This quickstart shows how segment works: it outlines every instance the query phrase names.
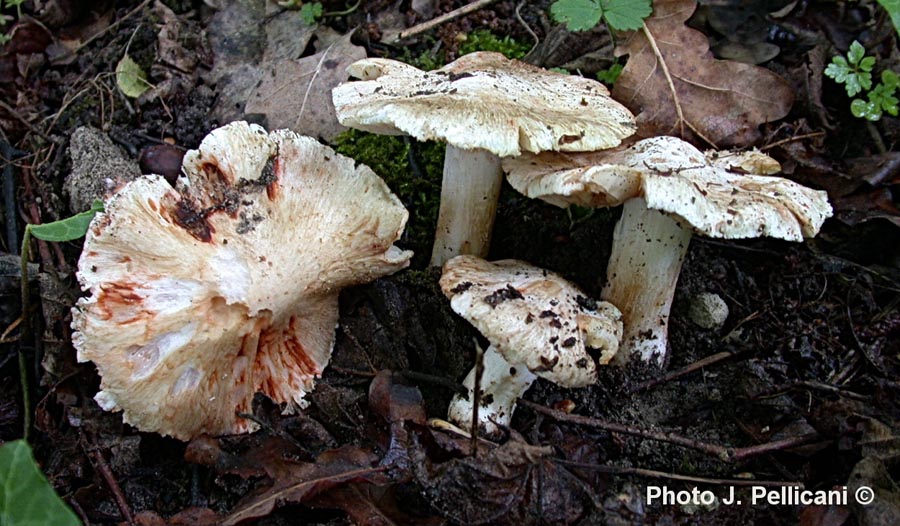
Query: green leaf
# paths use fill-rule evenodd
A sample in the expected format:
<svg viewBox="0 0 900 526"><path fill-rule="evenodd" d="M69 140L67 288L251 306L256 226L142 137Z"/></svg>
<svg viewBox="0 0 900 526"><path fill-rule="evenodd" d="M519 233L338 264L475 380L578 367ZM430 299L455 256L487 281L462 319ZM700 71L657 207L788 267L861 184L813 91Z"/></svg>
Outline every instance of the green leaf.
<svg viewBox="0 0 900 526"><path fill-rule="evenodd" d="M311 3L304 3L299 12L300 17L304 24L311 26L316 24L323 14L323 7L321 3L317 2L313 2Z"/></svg>
<svg viewBox="0 0 900 526"><path fill-rule="evenodd" d="M894 72L890 70L883 70L881 77L881 81L885 86L887 88L893 91L900 85L900 77Z"/></svg>
<svg viewBox="0 0 900 526"><path fill-rule="evenodd" d="M598 71L596 74L597 79L605 84L610 85L614 84L620 75L624 68L623 64L615 63L607 69Z"/></svg>
<svg viewBox="0 0 900 526"><path fill-rule="evenodd" d="M900 34L900 0L876 0L888 14L894 27L898 34Z"/></svg>
<svg viewBox="0 0 900 526"><path fill-rule="evenodd" d="M851 68L844 57L840 56L836 56L832 58L832 62L828 65L824 71L824 74L839 83L845 83L847 78L852 72Z"/></svg>
<svg viewBox="0 0 900 526"><path fill-rule="evenodd" d="M117 84L122 93L128 97L133 98L137 98L149 88L145 73L135 61L126 53L116 66L116 78Z"/></svg>
<svg viewBox="0 0 900 526"><path fill-rule="evenodd" d="M603 17L611 28L617 30L636 30L642 27L644 19L652 13L651 0L604 0L602 4Z"/></svg>
<svg viewBox="0 0 900 526"><path fill-rule="evenodd" d="M35 462L28 444L22 440L5 443L0 449L0 524L7 526L81 526L77 517L56 494Z"/></svg>
<svg viewBox="0 0 900 526"><path fill-rule="evenodd" d="M74 240L83 237L86 233L91 221L97 212L103 211L103 203L97 199L90 209L65 219L40 225L28 225L27 228L34 237L47 241L58 242L62 242Z"/></svg>
<svg viewBox="0 0 900 526"><path fill-rule="evenodd" d="M854 40L851 44L847 54L847 57L851 65L857 66L863 58L865 54L865 49L858 41Z"/></svg>
<svg viewBox="0 0 900 526"><path fill-rule="evenodd" d="M882 114L882 111L879 105L873 102L866 102L861 99L854 99L851 104L851 113L858 118L864 118L871 121L876 121L880 119Z"/></svg>
<svg viewBox="0 0 900 526"><path fill-rule="evenodd" d="M603 14L603 10L598 0L557 0L550 6L550 13L554 20L560 23L564 23L569 31L584 31L589 30L596 26L600 21Z"/></svg>

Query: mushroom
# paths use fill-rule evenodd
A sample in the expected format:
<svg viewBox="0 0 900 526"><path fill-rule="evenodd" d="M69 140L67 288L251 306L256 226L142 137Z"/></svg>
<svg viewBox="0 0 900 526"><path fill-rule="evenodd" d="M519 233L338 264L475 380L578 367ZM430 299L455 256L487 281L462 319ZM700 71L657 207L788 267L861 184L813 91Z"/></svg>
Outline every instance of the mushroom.
<svg viewBox="0 0 900 526"><path fill-rule="evenodd" d="M517 400L539 376L565 387L584 387L597 381L597 363L606 365L616 353L622 333L621 313L614 305L589 299L575 286L558 275L517 260L489 262L474 256L462 255L449 260L444 266L440 284L454 311L474 325L491 343L483 357L483 373L480 381L481 403L478 413L479 427L490 434L509 424ZM449 419L468 430L472 426L474 390L476 371L474 367L463 382L469 391L467 398L456 395L450 404Z"/></svg>
<svg viewBox="0 0 900 526"><path fill-rule="evenodd" d="M779 163L759 152L710 152L705 155L689 144L675 137L657 137L640 141L627 148L576 155L546 154L503 160L509 182L519 192L561 207L571 204L592 207L615 206L624 203L622 215L615 228L613 246L602 298L620 307L625 323L625 334L616 362L625 363L636 352L642 360L663 364L666 358L668 320L676 282L691 236L696 233L716 238L734 239L768 236L796 242L814 236L832 212L825 192L810 189L786 179L748 173L772 174L780 170Z"/></svg>
<svg viewBox="0 0 900 526"><path fill-rule="evenodd" d="M610 98L607 89L599 82L580 77L551 72L490 52L476 52L464 56L438 70L427 72L397 61L373 58L358 61L348 68L349 73L363 81L345 83L333 89L333 99L340 124L361 130L389 135L408 134L419 140L443 140L448 144L445 156L439 216L431 264L437 267L458 254L487 255L502 177L499 157L520 155L524 151L589 151L613 147L635 131L634 118L626 108Z"/></svg>
<svg viewBox="0 0 900 526"><path fill-rule="evenodd" d="M338 317L338 291L344 287L365 282L406 267L412 254L391 245L400 236L408 215L401 203L371 170L310 139L285 130L268 133L261 127L237 121L212 132L184 158L183 173L174 190L161 176L149 175L129 183L107 202L105 211L96 216L88 231L77 274L82 288L90 293L73 307L73 341L79 361L93 361L103 379L95 399L104 410L122 411L124 420L138 428L186 440L206 432L214 435L251 431L255 424L235 415L250 412L254 392L263 392L290 412L305 405L304 397L329 361Z"/></svg>

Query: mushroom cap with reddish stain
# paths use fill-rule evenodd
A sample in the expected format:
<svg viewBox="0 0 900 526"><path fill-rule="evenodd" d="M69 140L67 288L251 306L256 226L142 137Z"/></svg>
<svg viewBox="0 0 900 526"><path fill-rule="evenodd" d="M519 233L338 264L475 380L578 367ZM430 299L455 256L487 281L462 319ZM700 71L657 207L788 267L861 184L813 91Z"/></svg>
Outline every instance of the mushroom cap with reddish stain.
<svg viewBox="0 0 900 526"><path fill-rule="evenodd" d="M381 134L408 134L419 140L442 140L463 150L482 149L502 157L518 155L522 152L561 151L588 151L613 147L636 130L634 118L628 109L611 98L607 89L598 81L546 70L491 52L474 52L434 71L423 71L404 63L388 59L370 58L355 62L348 69L351 75L362 80L341 84L332 90L333 100L339 121L345 126Z"/></svg>
<svg viewBox="0 0 900 526"><path fill-rule="evenodd" d="M235 415L250 412L254 392L263 392L290 411L301 405L330 358L338 316L337 295L342 287L366 282L406 267L412 254L394 247L409 215L400 202L371 170L308 138L286 131L267 132L259 126L236 122L211 132L198 148L185 156L182 175L175 190L160 176L148 176L132 182L112 197L90 226L79 263L78 279L89 296L79 300L73 311L73 340L80 361L94 361L102 377L101 390L95 398L105 410L121 410L127 424L185 440L204 433L223 434L253 430L253 423Z"/></svg>
<svg viewBox="0 0 900 526"><path fill-rule="evenodd" d="M451 300L451 308L477 328L509 363L525 365L531 372L564 387L581 387L594 383L597 378L597 366L588 349L596 351L599 364L606 364L617 352L623 329L620 312L613 304L588 298L574 285L556 274L518 260L505 260L489 262L477 257L464 255L453 258L444 265L440 285L443 292Z"/></svg>

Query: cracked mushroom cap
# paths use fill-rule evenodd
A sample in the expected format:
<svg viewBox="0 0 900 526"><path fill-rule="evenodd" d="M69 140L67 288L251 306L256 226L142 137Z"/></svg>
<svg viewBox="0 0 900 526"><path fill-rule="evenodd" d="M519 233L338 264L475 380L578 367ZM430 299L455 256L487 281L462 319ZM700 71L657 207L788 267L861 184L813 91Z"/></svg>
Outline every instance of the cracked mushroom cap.
<svg viewBox="0 0 900 526"><path fill-rule="evenodd" d="M254 392L262 392L291 410L304 404L303 398L329 361L338 317L338 291L343 287L368 281L404 268L412 254L393 247L407 221L407 211L375 173L311 139L284 130L268 134L259 126L236 122L211 132L197 150L187 153L176 191L161 176L148 176L130 183L112 197L90 226L79 263L78 279L89 296L79 300L73 311L73 340L80 361L93 361L102 377L101 390L94 399L106 410L122 410L125 421L141 429L185 439L204 433L221 434L251 431L253 423L235 416L237 412L250 413Z"/></svg>
<svg viewBox="0 0 900 526"><path fill-rule="evenodd" d="M718 152L704 154L688 143L674 137L656 137L637 142L628 147L609 151L566 155L551 153L504 159L503 166L513 187L528 197L538 198L560 207L572 204L590 207L616 206L631 198L644 197L648 208L667 213L699 233L716 238L744 238L768 236L793 241L815 236L825 219L833 214L825 192L810 189L787 179L762 175L779 171L779 163L759 152Z"/></svg>
<svg viewBox="0 0 900 526"><path fill-rule="evenodd" d="M441 289L450 300L452 309L476 327L509 363L524 365L535 374L565 387L581 387L594 383L597 378L596 364L588 350L597 351L600 364L607 364L617 351L623 328L620 311L612 304L587 298L577 287L556 274L517 260L488 261L472 256L458 256L445 263L440 281Z"/></svg>
<svg viewBox="0 0 900 526"><path fill-rule="evenodd" d="M611 98L608 91L601 83L585 78L548 71L492 52L477 52L468 54L437 70L426 72L404 63L387 59L371 58L358 61L348 68L350 75L362 80L341 84L333 90L333 100L340 123L353 128L381 134L408 134L419 140L442 140L462 149L483 149L500 156L518 155L523 151L589 151L613 147L636 130L633 115L623 106Z"/></svg>

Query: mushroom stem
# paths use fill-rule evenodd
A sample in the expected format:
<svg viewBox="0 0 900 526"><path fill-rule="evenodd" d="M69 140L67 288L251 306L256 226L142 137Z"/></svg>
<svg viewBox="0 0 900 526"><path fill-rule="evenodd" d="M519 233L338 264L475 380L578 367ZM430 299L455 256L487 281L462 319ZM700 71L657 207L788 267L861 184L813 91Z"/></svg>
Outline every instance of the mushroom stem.
<svg viewBox="0 0 900 526"><path fill-rule="evenodd" d="M485 350L483 357L483 371L480 383L481 403L478 414L479 425L482 431L488 434L492 434L509 425L518 398L524 394L537 377L523 365L516 365L509 362L492 346ZM471 430L476 370L474 366L462 383L468 390L467 398L455 395L449 406L448 419L466 430Z"/></svg>
<svg viewBox="0 0 900 526"><path fill-rule="evenodd" d="M670 310L679 273L692 235L691 231L683 228L671 218L655 210L648 209L644 198L633 198L624 204L622 215L615 228L612 251L607 271L607 282L600 297L619 307L623 315L624 335L619 351L614 359L620 365L628 362L636 352L643 361L654 361L660 365L665 364L667 349L667 332Z"/></svg>
<svg viewBox="0 0 900 526"><path fill-rule="evenodd" d="M431 266L441 266L448 260L458 255L465 254L485 257L488 251L503 175L499 156L485 150L465 150L448 144L445 155L439 215L431 262Z"/></svg>

